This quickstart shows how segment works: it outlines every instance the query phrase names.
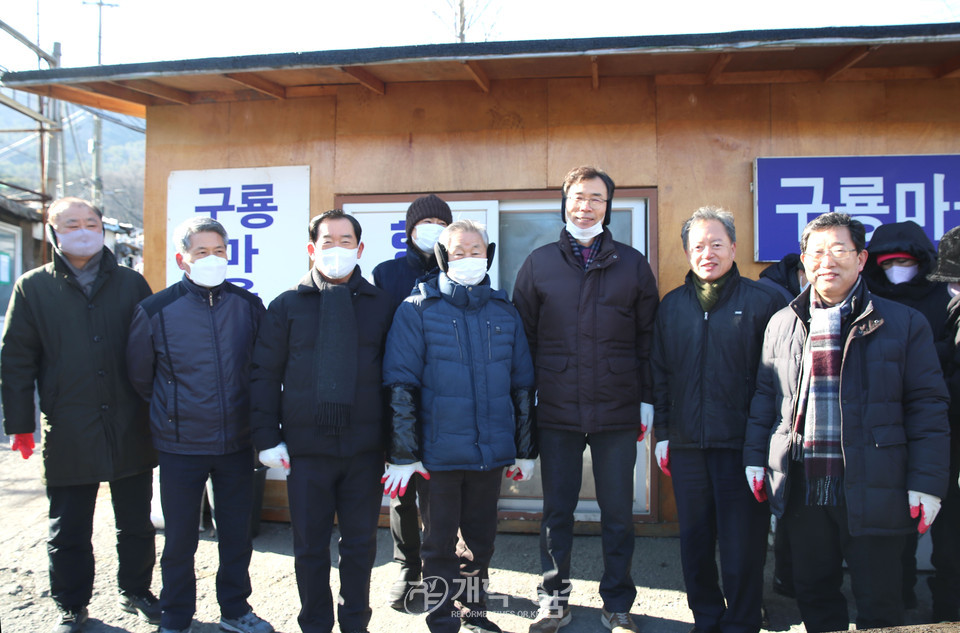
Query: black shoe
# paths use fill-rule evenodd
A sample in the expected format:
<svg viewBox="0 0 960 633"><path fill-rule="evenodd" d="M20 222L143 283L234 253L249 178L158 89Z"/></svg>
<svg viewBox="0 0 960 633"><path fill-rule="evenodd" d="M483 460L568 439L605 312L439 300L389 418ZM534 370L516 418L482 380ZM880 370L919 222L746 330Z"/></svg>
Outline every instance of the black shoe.
<svg viewBox="0 0 960 633"><path fill-rule="evenodd" d="M388 603L390 607L399 612L414 614L422 613L424 609L421 600L414 599L419 593L410 596L411 591L420 585L420 573L409 569L402 569L400 576L393 584L388 595Z"/></svg>
<svg viewBox="0 0 960 633"><path fill-rule="evenodd" d="M473 616L461 618L461 631L465 630L474 633L502 633L502 629L491 621L484 615Z"/></svg>
<svg viewBox="0 0 960 633"><path fill-rule="evenodd" d="M148 591L145 594L138 596L126 594L120 594L118 601L119 608L123 611L130 613L136 614L140 620L147 622L151 624L159 625L161 618L161 610L158 599L153 594Z"/></svg>
<svg viewBox="0 0 960 633"><path fill-rule="evenodd" d="M88 612L86 606L76 610L70 610L59 608L60 618L58 624L53 628L53 633L77 633L82 630L84 624L88 618Z"/></svg>
<svg viewBox="0 0 960 633"><path fill-rule="evenodd" d="M775 593L790 598L795 598L795 591L792 582L784 580L776 576L773 577L772 588Z"/></svg>

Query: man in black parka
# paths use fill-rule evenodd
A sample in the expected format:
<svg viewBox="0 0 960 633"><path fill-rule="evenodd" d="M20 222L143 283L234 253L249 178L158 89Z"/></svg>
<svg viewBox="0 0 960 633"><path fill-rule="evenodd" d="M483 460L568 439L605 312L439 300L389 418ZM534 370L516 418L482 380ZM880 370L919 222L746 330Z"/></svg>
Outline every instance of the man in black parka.
<svg viewBox="0 0 960 633"><path fill-rule="evenodd" d="M118 542L120 608L159 624L159 606L149 590L155 558L155 530L149 518L155 453L150 441L146 406L128 381L125 354L131 318L138 302L152 293L141 275L117 264L114 254L104 246L102 215L89 201L66 197L52 204L48 213L54 250L53 261L18 278L6 315L0 361L5 434L15 436L15 445L27 458L32 449L35 426L34 390L38 387L42 414L44 476L49 502L49 536L47 542L50 565L51 595L61 614L55 633L72 633L83 628L94 584L94 556L91 542L93 517L100 482L110 482Z"/></svg>
<svg viewBox="0 0 960 633"><path fill-rule="evenodd" d="M691 268L683 285L664 296L655 324L652 357L654 373L656 455L662 471L672 477L680 527L681 559L688 601L698 631L714 633L755 633L760 630L764 554L769 517L768 506L743 487L743 444L764 332L770 317L786 303L780 293L767 286L741 277L735 263L736 239L733 215L716 207L701 207L684 224L680 235ZM721 569L719 575L715 560L719 543Z"/></svg>
<svg viewBox="0 0 960 633"><path fill-rule="evenodd" d="M342 632L365 632L371 616L369 601L370 576L376 553L376 532L382 497L381 477L384 471L384 411L381 398L381 366L386 338L394 311L388 295L363 279L357 261L363 252L360 223L354 217L334 209L311 219L307 249L315 264L294 288L273 299L263 320L254 349L251 386L252 434L261 462L272 467L288 468L288 496L294 539L295 568L302 607L298 619L303 633L330 633L334 624L333 601L330 590L330 539L336 514L339 528L339 559L340 589L337 618Z"/></svg>

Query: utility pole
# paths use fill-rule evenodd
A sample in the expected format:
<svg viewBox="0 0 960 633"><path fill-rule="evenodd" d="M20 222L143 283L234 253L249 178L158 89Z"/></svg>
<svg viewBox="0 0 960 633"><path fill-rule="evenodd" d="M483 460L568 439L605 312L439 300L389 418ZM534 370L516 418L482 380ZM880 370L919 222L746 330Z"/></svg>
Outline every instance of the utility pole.
<svg viewBox="0 0 960 633"><path fill-rule="evenodd" d="M93 157L91 201L102 213L103 207L102 156L102 125L100 116L94 111L93 116L93 138L91 150ZM102 66L102 33L103 29L102 12L103 7L115 7L119 5L106 3L102 0L96 0L96 2L90 2L84 1L84 4L92 4L98 6L98 51L97 64Z"/></svg>

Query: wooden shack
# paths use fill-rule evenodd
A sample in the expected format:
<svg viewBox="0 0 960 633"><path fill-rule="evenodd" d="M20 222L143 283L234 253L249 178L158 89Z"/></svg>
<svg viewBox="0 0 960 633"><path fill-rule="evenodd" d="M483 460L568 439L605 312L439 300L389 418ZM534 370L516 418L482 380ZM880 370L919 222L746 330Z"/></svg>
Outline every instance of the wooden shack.
<svg viewBox="0 0 960 633"><path fill-rule="evenodd" d="M309 165L309 215L334 207L400 212L416 196L434 192L473 211L484 207L500 238L499 283L509 289L516 267L532 246L523 231L548 225L552 240L559 233L559 186L565 172L581 163L601 165L617 181L618 197L631 203L624 211L625 237L649 255L662 294L679 285L688 268L678 235L682 221L703 204L719 204L734 212L738 227L738 263L743 274L756 278L765 264L755 262L754 164L758 157L943 155L958 152L960 135L960 24L778 30L707 34L454 44L283 54L6 73L3 85L85 105L146 118L145 275L155 290L175 280L166 278L168 186L172 172ZM653 534L673 531L676 519L668 481L657 471L645 442L638 464L637 532ZM512 530L536 525L536 491L506 493L503 519ZM288 236L289 248L302 249L302 266L286 275L291 285L307 266L305 233ZM268 504L283 508L282 481L268 481ZM594 517L586 492L580 517L587 527ZM951 188L960 174L947 175ZM377 261L362 262L367 273Z"/></svg>

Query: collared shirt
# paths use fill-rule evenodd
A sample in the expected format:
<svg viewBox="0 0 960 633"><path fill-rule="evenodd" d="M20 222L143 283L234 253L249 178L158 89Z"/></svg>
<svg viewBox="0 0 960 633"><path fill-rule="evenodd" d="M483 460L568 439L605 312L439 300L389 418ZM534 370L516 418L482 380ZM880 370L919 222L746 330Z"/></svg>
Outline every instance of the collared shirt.
<svg viewBox="0 0 960 633"><path fill-rule="evenodd" d="M594 241L588 246L581 245L569 232L565 232L570 241L574 254L580 258L583 268L587 269L594 260L600 248L602 242L603 234L598 235Z"/></svg>

